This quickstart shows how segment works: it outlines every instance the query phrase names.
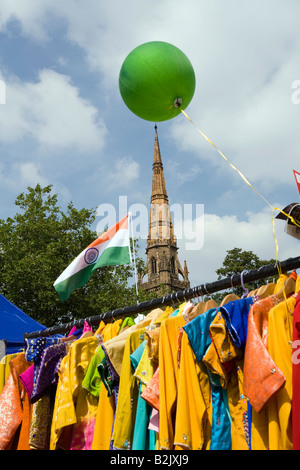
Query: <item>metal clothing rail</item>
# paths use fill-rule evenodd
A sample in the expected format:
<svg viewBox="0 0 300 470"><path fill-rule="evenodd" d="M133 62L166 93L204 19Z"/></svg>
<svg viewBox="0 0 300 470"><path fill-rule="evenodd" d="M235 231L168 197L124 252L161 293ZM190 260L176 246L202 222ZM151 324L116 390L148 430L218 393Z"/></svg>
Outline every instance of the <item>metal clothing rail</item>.
<svg viewBox="0 0 300 470"><path fill-rule="evenodd" d="M82 328L86 320L90 326L99 326L100 321L109 321L146 312L159 307L168 306L180 302L207 295L240 285L243 283L248 283L272 276L278 275L278 266L276 263L263 266L259 268L243 272L243 276L238 274L209 283L200 285L196 287L183 290L168 294L163 297L157 298L134 305L110 311L94 316L47 328L43 330L30 333L25 333L24 338L33 338L49 336L56 334L64 334L70 331L73 326ZM280 263L281 273L300 268L300 257L290 258Z"/></svg>

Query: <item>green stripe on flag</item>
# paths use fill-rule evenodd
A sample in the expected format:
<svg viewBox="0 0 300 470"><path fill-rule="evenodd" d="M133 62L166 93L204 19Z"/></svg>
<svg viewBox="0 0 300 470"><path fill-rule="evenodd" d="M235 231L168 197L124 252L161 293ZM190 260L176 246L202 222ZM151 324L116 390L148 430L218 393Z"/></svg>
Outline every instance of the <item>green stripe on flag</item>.
<svg viewBox="0 0 300 470"><path fill-rule="evenodd" d="M108 266L130 264L131 262L130 254L128 246L121 247L117 247L113 246L105 249L96 263L88 266L82 269L66 279L59 283L54 285L54 287L59 296L61 301L67 300L70 296L72 292L78 288L83 287L87 283L91 276L94 270L100 267L104 266Z"/></svg>
<svg viewBox="0 0 300 470"><path fill-rule="evenodd" d="M87 283L91 276L92 272L92 266L87 266L87 267L79 271L68 278L57 284L54 287L60 298L60 300L64 301L68 299L74 290L83 286Z"/></svg>
<svg viewBox="0 0 300 470"><path fill-rule="evenodd" d="M93 271L98 268L102 266L117 265L130 264L131 260L128 246L120 247L113 246L106 248L104 252L103 252L98 260L95 264L92 269Z"/></svg>

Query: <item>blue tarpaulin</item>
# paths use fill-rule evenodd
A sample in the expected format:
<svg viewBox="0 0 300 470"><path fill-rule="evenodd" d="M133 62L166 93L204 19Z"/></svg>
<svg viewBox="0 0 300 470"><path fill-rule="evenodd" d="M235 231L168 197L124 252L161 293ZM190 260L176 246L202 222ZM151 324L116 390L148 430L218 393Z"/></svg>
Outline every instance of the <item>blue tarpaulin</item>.
<svg viewBox="0 0 300 470"><path fill-rule="evenodd" d="M6 340L6 354L10 354L21 351L24 347L24 334L45 329L45 327L30 317L0 294L0 340Z"/></svg>

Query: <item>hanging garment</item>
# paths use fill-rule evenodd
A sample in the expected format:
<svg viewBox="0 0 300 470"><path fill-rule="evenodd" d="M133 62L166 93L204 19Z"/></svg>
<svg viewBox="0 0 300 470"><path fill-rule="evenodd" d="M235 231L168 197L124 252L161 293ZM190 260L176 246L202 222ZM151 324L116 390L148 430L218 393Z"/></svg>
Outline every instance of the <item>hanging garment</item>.
<svg viewBox="0 0 300 470"><path fill-rule="evenodd" d="M248 318L248 328L244 359L244 393L252 407L251 416L251 446L252 450L265 450L269 448L268 427L268 419L266 413L266 405L271 398L283 387L286 380L282 372L270 355L268 349L268 326L269 312L274 306L278 304L278 300L276 296L271 296L254 303L250 310Z"/></svg>
<svg viewBox="0 0 300 470"><path fill-rule="evenodd" d="M132 450L155 450L156 444L156 433L149 429L152 408L145 402L141 396L141 393L147 382L147 377L153 377L153 368L151 363L148 358L147 342L146 338L141 345L131 355L131 360L134 371L134 375L138 382L139 391L134 426L132 445Z"/></svg>
<svg viewBox="0 0 300 470"><path fill-rule="evenodd" d="M30 401L34 403L46 394L51 393L52 389L56 388L58 380L58 370L60 366L61 361L67 355L68 346L66 343L60 342L60 343L52 345L46 348L42 354L39 364L35 366L35 377L30 396Z"/></svg>
<svg viewBox="0 0 300 470"><path fill-rule="evenodd" d="M131 450L132 444L134 426L138 396L138 386L137 381L132 371L131 359L130 356L140 345L145 339L144 335L145 331L145 328L141 328L131 333L127 338L124 350L119 387L119 393L114 427L112 440L114 448L120 450Z"/></svg>
<svg viewBox="0 0 300 470"><path fill-rule="evenodd" d="M162 323L160 331L159 348L159 448L172 450L174 443L174 423L176 419L176 405L179 369L177 360L178 354L178 340L181 328L186 324L186 320L182 315L178 314L177 316L168 318Z"/></svg>
<svg viewBox="0 0 300 470"><path fill-rule="evenodd" d="M221 387L227 391L227 395L229 419L231 423L231 450L250 450L250 439L249 430L250 426L248 404L243 389L243 356L244 342L246 338L237 334L238 333L244 332L244 328L239 328L237 324L243 324L244 317L247 317L249 303L242 300L235 301L241 305L239 307L233 305L226 307L233 321L231 326L236 332L236 341L233 341L231 334L226 325L226 321L219 310L210 327L210 334L212 343L202 361L210 371L219 377ZM236 310L235 315L229 310ZM237 312L241 313L238 319ZM240 348L235 344L240 344Z"/></svg>
<svg viewBox="0 0 300 470"><path fill-rule="evenodd" d="M99 398L95 425L92 446L92 450L109 450L111 447L112 434L116 407L116 397L114 391L114 384L106 360L106 355L101 345L101 354L99 355L95 365L99 362L94 371L94 387L99 393ZM111 324L101 325L101 340L102 346L107 341L112 339L129 327L134 325L134 320L127 316L125 319L117 321ZM100 332L98 328L97 332Z"/></svg>
<svg viewBox="0 0 300 470"><path fill-rule="evenodd" d="M132 333L140 329L144 329L159 318L163 314L163 310L159 309L154 309L143 319L137 324L132 324L131 320L123 322L123 327L118 335L102 343L102 348L106 359L99 365L102 376L103 385L100 394L97 417L95 425L93 444L92 446L94 450L107 450L112 448L112 434L114 431L116 407L117 409L119 383L122 369L122 362L124 355L124 351L127 339ZM105 418L101 412L101 405L106 401ZM105 394L104 386L107 391Z"/></svg>
<svg viewBox="0 0 300 470"><path fill-rule="evenodd" d="M292 422L293 444L293 450L300 450L300 396L299 392L300 388L300 324L300 293L298 292L296 299L296 303L293 315L293 341L292 345L293 349L292 362L292 378L293 390L292 394L293 398L292 403Z"/></svg>
<svg viewBox="0 0 300 470"><path fill-rule="evenodd" d="M203 360L209 349L212 344L211 337L209 333L210 327L217 314L217 309L212 309L198 316L184 327L185 332L187 333L190 344L198 362L203 362L206 368L210 383L212 402L212 414L211 435L210 450L231 450L231 423L228 411L228 398L226 390L221 386L220 379L217 374L215 374L208 369L207 365L211 361L207 358L207 364L205 364Z"/></svg>
<svg viewBox="0 0 300 470"><path fill-rule="evenodd" d="M142 392L141 395L144 400L153 408L158 411L159 409L159 366L158 366L155 372L145 388Z"/></svg>
<svg viewBox="0 0 300 470"><path fill-rule="evenodd" d="M29 445L30 449L39 450L49 450L50 442L51 428L55 396L51 392L44 395L33 404L32 411L32 416L30 426L29 441Z"/></svg>
<svg viewBox="0 0 300 470"><path fill-rule="evenodd" d="M273 359L284 375L286 379L284 385L267 404L268 414L269 442L269 450L292 450L293 446L292 441L292 362L292 344L293 316L296 300L293 296L284 301L271 309L269 313L268 351Z"/></svg>
<svg viewBox="0 0 300 470"><path fill-rule="evenodd" d="M183 330L180 347L180 365L179 372L176 416L174 442L174 446L175 450L206 450L210 448L212 416L211 391L209 379L207 371L203 363L197 361L190 344L187 334Z"/></svg>
<svg viewBox="0 0 300 470"><path fill-rule="evenodd" d="M164 311L159 308L153 310L142 320L137 324L135 324L118 335L112 339L105 342L104 350L106 355L109 368L110 364L113 369L119 378L121 374L122 363L126 341L129 334L138 329L145 328L157 319Z"/></svg>
<svg viewBox="0 0 300 470"><path fill-rule="evenodd" d="M250 308L253 303L253 298L251 297L249 298L244 298L230 302L220 307L220 311L222 315L225 320L226 326L233 341L238 348L244 349L246 343L248 323L248 316Z"/></svg>
<svg viewBox="0 0 300 470"><path fill-rule="evenodd" d="M12 359L16 357L19 353L20 352L17 353L9 354L3 357L0 362L0 393L1 393L8 378L11 371L10 372L10 368L9 364Z"/></svg>
<svg viewBox="0 0 300 470"><path fill-rule="evenodd" d="M29 434L32 411L32 407L28 396L22 383L19 378L21 373L31 366L30 362L26 361L25 357L25 353L21 353L10 361L10 366L11 372L8 378L0 396L0 449L21 450L29 450Z"/></svg>
<svg viewBox="0 0 300 470"><path fill-rule="evenodd" d="M90 361L99 345L99 339L95 336L90 336L78 340L71 344L68 354L62 359L59 371L59 378L55 400L51 433L50 450L61 449L67 449L90 450L92 442L97 409L97 398L83 388L82 383Z"/></svg>
<svg viewBox="0 0 300 470"><path fill-rule="evenodd" d="M259 413L268 401L285 383L285 377L270 355L268 349L268 327L269 311L279 302L275 296L272 296L254 303L250 310L248 318L248 330L245 350L244 365L244 392L256 412ZM258 363L261 367L256 367Z"/></svg>

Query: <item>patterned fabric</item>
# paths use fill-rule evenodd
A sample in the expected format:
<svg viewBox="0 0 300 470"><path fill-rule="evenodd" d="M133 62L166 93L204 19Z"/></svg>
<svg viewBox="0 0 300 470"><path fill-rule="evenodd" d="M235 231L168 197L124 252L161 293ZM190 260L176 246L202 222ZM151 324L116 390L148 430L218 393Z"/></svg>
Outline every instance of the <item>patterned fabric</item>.
<svg viewBox="0 0 300 470"><path fill-rule="evenodd" d="M58 380L58 371L61 361L67 353L67 349L66 344L61 342L57 344L52 345L46 348L42 354L40 362L36 367L35 379L31 396L31 402L34 403L45 394L49 391L52 386L57 384Z"/></svg>
<svg viewBox="0 0 300 470"><path fill-rule="evenodd" d="M96 350L99 346L98 338L94 336L90 336L76 341L71 345L67 355L62 359L59 371L59 380L57 385L57 389L51 431L50 450L61 449L68 449L89 450L92 442L92 431L94 428L97 410L97 398L91 395L88 391L83 388L82 383L91 359L94 355ZM65 432L70 425L72 430L71 439Z"/></svg>
<svg viewBox="0 0 300 470"><path fill-rule="evenodd" d="M32 408L29 401L29 398L19 377L21 373L25 371L32 364L25 360L25 354L21 353L10 362L11 372L0 396L0 450L8 449L29 450L29 431L31 418Z"/></svg>
<svg viewBox="0 0 300 470"><path fill-rule="evenodd" d="M159 367L158 367L155 372L153 376L146 387L143 391L141 395L144 400L151 406L157 410L159 410Z"/></svg>
<svg viewBox="0 0 300 470"><path fill-rule="evenodd" d="M44 396L34 403L33 407L29 438L29 445L31 449L42 450L48 450L50 443L50 436L54 401L53 397L49 394Z"/></svg>

